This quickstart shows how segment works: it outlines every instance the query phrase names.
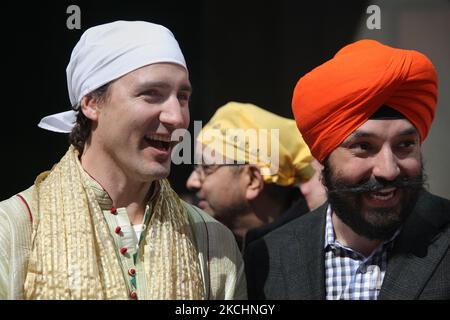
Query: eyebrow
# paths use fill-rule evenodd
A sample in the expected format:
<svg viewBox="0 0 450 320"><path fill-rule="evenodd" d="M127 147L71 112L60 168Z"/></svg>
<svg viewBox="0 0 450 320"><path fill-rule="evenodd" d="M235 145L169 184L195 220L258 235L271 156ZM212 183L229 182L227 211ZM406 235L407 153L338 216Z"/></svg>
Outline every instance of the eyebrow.
<svg viewBox="0 0 450 320"><path fill-rule="evenodd" d="M365 131L361 130L357 130L352 134L344 141L347 141L352 139L361 138L378 138L378 135ZM413 135L418 134L418 133L416 129L417 128L411 127L400 132L397 136L409 136Z"/></svg>
<svg viewBox="0 0 450 320"><path fill-rule="evenodd" d="M138 91L147 89L148 88L153 87L157 87L165 89L169 88L172 86L170 84L164 81L147 81L138 85L137 90L138 88ZM180 86L180 91L187 91L192 92L192 86L189 84L184 84Z"/></svg>

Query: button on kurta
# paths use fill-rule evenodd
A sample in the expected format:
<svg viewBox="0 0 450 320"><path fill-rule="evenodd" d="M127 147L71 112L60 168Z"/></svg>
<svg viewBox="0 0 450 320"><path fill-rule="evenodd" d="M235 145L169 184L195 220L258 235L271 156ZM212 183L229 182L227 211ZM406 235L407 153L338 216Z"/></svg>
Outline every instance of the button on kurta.
<svg viewBox="0 0 450 320"><path fill-rule="evenodd" d="M114 207L113 206L110 210L111 213L115 215L117 214L117 209Z"/></svg>
<svg viewBox="0 0 450 320"><path fill-rule="evenodd" d="M137 299L137 295L136 291L132 291L130 294L130 297L133 299Z"/></svg>
<svg viewBox="0 0 450 320"><path fill-rule="evenodd" d="M123 247L120 249L120 253L123 255L126 254L127 250L127 248Z"/></svg>
<svg viewBox="0 0 450 320"><path fill-rule="evenodd" d="M116 234L120 234L121 230L121 226L120 228L119 226L115 228L115 232Z"/></svg>
<svg viewBox="0 0 450 320"><path fill-rule="evenodd" d="M136 272L137 271L133 268L131 268L128 270L128 274L133 277L135 276Z"/></svg>

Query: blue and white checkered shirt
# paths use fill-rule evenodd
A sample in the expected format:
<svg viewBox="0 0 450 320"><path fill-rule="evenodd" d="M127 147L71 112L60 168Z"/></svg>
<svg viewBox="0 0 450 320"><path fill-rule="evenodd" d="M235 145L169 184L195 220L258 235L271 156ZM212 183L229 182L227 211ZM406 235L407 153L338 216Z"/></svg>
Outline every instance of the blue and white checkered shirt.
<svg viewBox="0 0 450 320"><path fill-rule="evenodd" d="M389 251L392 247L395 239L399 232L398 230L391 239L381 244L367 258L361 254L341 244L335 238L334 228L331 217L332 207L328 206L326 221L325 248L325 273L326 295L326 300L337 300L341 299L348 300L376 300L380 291L386 270L387 264L387 256Z"/></svg>

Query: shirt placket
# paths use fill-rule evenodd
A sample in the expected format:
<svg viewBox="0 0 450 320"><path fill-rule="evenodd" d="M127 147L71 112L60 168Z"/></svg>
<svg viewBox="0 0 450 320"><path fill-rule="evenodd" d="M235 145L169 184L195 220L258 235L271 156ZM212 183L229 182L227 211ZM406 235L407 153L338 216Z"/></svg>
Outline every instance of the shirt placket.
<svg viewBox="0 0 450 320"><path fill-rule="evenodd" d="M112 232L116 247L116 251L122 268L123 275L126 281L130 299L138 299L136 277L139 270L138 266L136 264L138 250L135 236L135 232L130 222L126 208L112 208L108 211L103 211L109 227ZM145 232L144 230L141 235L141 240ZM144 220L145 220L148 210L146 210L146 215L144 215Z"/></svg>
<svg viewBox="0 0 450 320"><path fill-rule="evenodd" d="M140 236L138 240L138 248L133 256L133 261L136 269L136 273L132 283L138 295L143 298L146 298L147 278L144 267L143 255L144 251L143 244L146 237L147 232L149 223L152 216L153 207L152 203L146 206L143 224L142 228L143 228Z"/></svg>
<svg viewBox="0 0 450 320"><path fill-rule="evenodd" d="M361 261L358 271L361 275L361 287L360 292L363 296L363 299L377 300L378 291L379 291L381 287L381 277L379 264L382 258L384 251L385 247L386 246L382 245L373 252L373 254L366 258ZM368 288L364 287L364 286L368 285Z"/></svg>
<svg viewBox="0 0 450 320"><path fill-rule="evenodd" d="M356 286L357 281L361 281L359 272L358 271L361 265L360 259L358 254L344 247L337 242L336 244L338 248L337 253L337 259L347 260L346 264L350 266L350 280L346 284L344 288L339 297L339 300L343 299L345 300L354 299L357 293Z"/></svg>

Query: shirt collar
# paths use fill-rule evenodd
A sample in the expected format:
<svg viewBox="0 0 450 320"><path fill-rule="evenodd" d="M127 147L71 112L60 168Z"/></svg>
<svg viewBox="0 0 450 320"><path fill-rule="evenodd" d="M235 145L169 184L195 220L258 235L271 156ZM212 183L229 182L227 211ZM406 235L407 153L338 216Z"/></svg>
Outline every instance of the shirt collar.
<svg viewBox="0 0 450 320"><path fill-rule="evenodd" d="M325 237L325 241L324 248L326 248L330 246L331 245L335 244L335 236L333 223L331 217L332 210L330 205L328 205L326 215Z"/></svg>
<svg viewBox="0 0 450 320"><path fill-rule="evenodd" d="M84 172L87 178L87 184L90 189L94 192L96 199L99 205L102 210L110 210L113 206L113 202L109 195L97 181L86 172ZM151 186L149 190L152 194L149 199L148 205L150 205L159 193L160 187L159 183L156 180Z"/></svg>

